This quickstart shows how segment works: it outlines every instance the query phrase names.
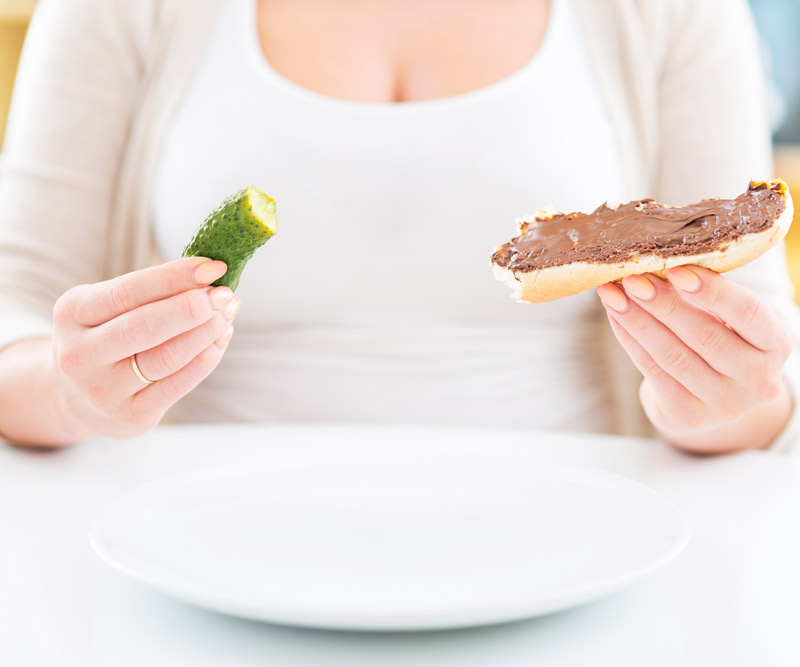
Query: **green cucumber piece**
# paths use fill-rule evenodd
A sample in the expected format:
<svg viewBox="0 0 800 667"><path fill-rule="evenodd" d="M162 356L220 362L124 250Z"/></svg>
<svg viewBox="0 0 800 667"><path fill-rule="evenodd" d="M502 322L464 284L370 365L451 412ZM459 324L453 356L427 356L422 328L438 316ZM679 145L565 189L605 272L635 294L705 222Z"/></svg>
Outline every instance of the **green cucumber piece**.
<svg viewBox="0 0 800 667"><path fill-rule="evenodd" d="M228 267L226 273L212 285L227 285L232 290L236 290L243 270L258 248L278 232L275 201L257 188L250 186L224 199L204 220L182 252L182 257L199 256L224 261Z"/></svg>

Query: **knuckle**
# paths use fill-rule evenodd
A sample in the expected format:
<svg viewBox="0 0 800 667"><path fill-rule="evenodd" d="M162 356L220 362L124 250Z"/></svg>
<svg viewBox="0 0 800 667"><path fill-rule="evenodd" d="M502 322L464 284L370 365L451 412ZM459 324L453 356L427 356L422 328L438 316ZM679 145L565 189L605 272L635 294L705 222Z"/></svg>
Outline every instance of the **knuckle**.
<svg viewBox="0 0 800 667"><path fill-rule="evenodd" d="M108 387L102 384L94 383L85 388L84 392L87 403L94 409L100 412L105 412L109 396Z"/></svg>
<svg viewBox="0 0 800 667"><path fill-rule="evenodd" d="M119 281L120 282L112 282L109 287L108 297L115 311L119 313L127 312L133 309L136 302L133 288L127 283Z"/></svg>
<svg viewBox="0 0 800 667"><path fill-rule="evenodd" d="M168 401L170 404L180 398L184 391L182 384L177 377L173 374L160 381L162 385L161 388L162 393L166 396Z"/></svg>
<svg viewBox="0 0 800 667"><path fill-rule="evenodd" d="M153 379L161 375L165 376L170 375L178 369L180 356L176 345L172 344L163 344L154 350L155 354L154 364L155 368L153 375Z"/></svg>
<svg viewBox="0 0 800 667"><path fill-rule="evenodd" d="M730 401L722 404L717 411L719 420L723 423L731 423L735 422L741 418L745 411L740 404L740 401Z"/></svg>
<svg viewBox="0 0 800 667"><path fill-rule="evenodd" d="M688 429L693 430L703 428L706 424L706 418L697 410L690 410L685 414L684 421L685 425Z"/></svg>
<svg viewBox="0 0 800 667"><path fill-rule="evenodd" d="M645 376L654 377L661 375L664 371L652 358L648 356L648 357L643 359L640 363L640 367L642 372Z"/></svg>
<svg viewBox="0 0 800 667"><path fill-rule="evenodd" d="M626 327L631 335L635 338L638 338L640 333L644 332L647 327L647 321L646 317L639 315L630 318L626 323Z"/></svg>
<svg viewBox="0 0 800 667"><path fill-rule="evenodd" d="M78 285L67 290L56 300L53 310L53 318L55 324L68 324L79 320L81 305L86 301L86 285Z"/></svg>
<svg viewBox="0 0 800 667"><path fill-rule="evenodd" d="M708 426L709 415L707 410L697 399L686 402L682 402L680 412L680 421L682 429L695 430L704 428Z"/></svg>
<svg viewBox="0 0 800 667"><path fill-rule="evenodd" d="M225 332L230 323L220 312L215 312L211 319L205 324L208 336L210 337L212 341L216 339Z"/></svg>
<svg viewBox="0 0 800 667"><path fill-rule="evenodd" d="M208 319L210 312L207 294L202 290L192 290L186 294L184 301L185 313L189 321L194 322L204 321Z"/></svg>
<svg viewBox="0 0 800 667"><path fill-rule="evenodd" d="M673 345L664 353L664 362L667 367L680 371L687 370L691 368L693 360L687 349L681 345Z"/></svg>
<svg viewBox="0 0 800 667"><path fill-rule="evenodd" d="M717 403L717 407L721 408L729 406L737 406L742 400L742 395L747 391L747 387L736 381L728 378L723 378L718 395Z"/></svg>
<svg viewBox="0 0 800 667"><path fill-rule="evenodd" d="M84 356L79 348L69 345L57 346L55 353L55 360L58 370L65 376L72 376L80 368L84 365Z"/></svg>
<svg viewBox="0 0 800 667"><path fill-rule="evenodd" d="M725 345L727 332L723 325L714 323L711 326L703 327L699 333L699 342L701 349L713 352L721 350Z"/></svg>
<svg viewBox="0 0 800 667"><path fill-rule="evenodd" d="M757 377L763 372L764 362L763 355L747 355L744 359L740 360L736 372L736 378L743 384L745 388L751 389L753 386L753 379Z"/></svg>
<svg viewBox="0 0 800 667"><path fill-rule="evenodd" d="M62 325L73 321L72 310L70 302L69 292L62 295L55 303L53 309L53 322L57 325Z"/></svg>
<svg viewBox="0 0 800 667"><path fill-rule="evenodd" d="M91 331L91 337L85 340L83 346L92 350L92 353L102 357L113 356L120 346L121 333L117 327L101 326Z"/></svg>
<svg viewBox="0 0 800 667"><path fill-rule="evenodd" d="M741 387L735 386L731 382L723 395L723 399L720 406L720 410L724 417L729 421L735 420L742 416L751 406L751 398L748 391L743 391Z"/></svg>
<svg viewBox="0 0 800 667"><path fill-rule="evenodd" d="M131 316L123 319L121 323L120 334L123 342L128 346L138 349L144 349L144 347L149 340L151 335L151 326L146 319L140 316Z"/></svg>
<svg viewBox="0 0 800 667"><path fill-rule="evenodd" d="M678 307L680 302L679 298L674 291L668 291L663 294L659 300L658 311L659 318L668 318L672 317Z"/></svg>
<svg viewBox="0 0 800 667"><path fill-rule="evenodd" d="M768 402L777 398L781 393L783 386L782 378L776 374L766 373L762 373L755 375L751 378L751 390L756 400L760 402Z"/></svg>
<svg viewBox="0 0 800 667"><path fill-rule="evenodd" d="M204 350L195 359L197 365L196 369L198 382L209 375L216 367L225 352L212 344Z"/></svg>
<svg viewBox="0 0 800 667"><path fill-rule="evenodd" d="M705 307L712 312L718 312L719 309L724 299L724 294L718 281L710 281L712 284L707 285L706 290L706 298Z"/></svg>
<svg viewBox="0 0 800 667"><path fill-rule="evenodd" d="M757 324L763 319L764 311L764 306L761 300L754 296L749 296L744 301L740 308L738 315L742 324L749 326L753 326Z"/></svg>

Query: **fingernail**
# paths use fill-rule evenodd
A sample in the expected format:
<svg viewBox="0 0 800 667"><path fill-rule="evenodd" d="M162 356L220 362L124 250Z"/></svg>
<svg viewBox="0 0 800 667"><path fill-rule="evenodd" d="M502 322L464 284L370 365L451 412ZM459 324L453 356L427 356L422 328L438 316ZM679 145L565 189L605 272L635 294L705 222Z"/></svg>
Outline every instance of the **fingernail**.
<svg viewBox="0 0 800 667"><path fill-rule="evenodd" d="M194 281L199 285L207 285L223 276L227 270L227 266L224 262L217 260L211 260L201 264L195 268L193 275Z"/></svg>
<svg viewBox="0 0 800 667"><path fill-rule="evenodd" d="M684 267L675 267L668 272L667 276L670 283L680 290L687 292L698 292L702 283L700 278L695 272L688 268Z"/></svg>
<svg viewBox="0 0 800 667"><path fill-rule="evenodd" d="M212 289L209 293L210 299L215 310L223 310L233 298L233 292L228 287L220 286Z"/></svg>
<svg viewBox="0 0 800 667"><path fill-rule="evenodd" d="M618 312L622 313L628 310L629 305L627 297L621 289L615 285L608 283L597 288L598 295L604 305Z"/></svg>
<svg viewBox="0 0 800 667"><path fill-rule="evenodd" d="M241 303L240 299L234 298L228 305L224 307L223 312L224 317L229 321L233 319L240 309Z"/></svg>
<svg viewBox="0 0 800 667"><path fill-rule="evenodd" d="M634 275L624 278L622 281L625 291L634 297L641 300L646 301L652 300L656 292L655 287L651 281L644 275Z"/></svg>
<svg viewBox="0 0 800 667"><path fill-rule="evenodd" d="M233 326L229 325L228 329L214 342L218 347L223 348L228 344L231 339L234 332Z"/></svg>

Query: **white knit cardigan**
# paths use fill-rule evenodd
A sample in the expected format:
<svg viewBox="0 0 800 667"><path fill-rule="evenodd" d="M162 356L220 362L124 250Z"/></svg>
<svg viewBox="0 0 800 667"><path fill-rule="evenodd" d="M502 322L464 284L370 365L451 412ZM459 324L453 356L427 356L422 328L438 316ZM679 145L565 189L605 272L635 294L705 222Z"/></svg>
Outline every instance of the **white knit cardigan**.
<svg viewBox="0 0 800 667"><path fill-rule="evenodd" d="M150 210L154 171L164 132L193 74L222 0L40 0L23 53L9 121L0 176L0 348L16 340L50 334L53 301L72 285L105 279L154 262ZM612 117L624 160L627 198L650 196L667 203L684 203L710 196L733 195L745 189L748 179L770 176L771 157L756 39L746 0L575 0L600 85ZM800 345L800 315L794 303L781 249L729 275L757 291L788 324ZM640 377L606 328L607 352L613 359L617 433L644 435L652 432L637 399ZM798 438L797 415L772 447L788 451ZM796 359L786 369L796 397L800 395Z"/></svg>

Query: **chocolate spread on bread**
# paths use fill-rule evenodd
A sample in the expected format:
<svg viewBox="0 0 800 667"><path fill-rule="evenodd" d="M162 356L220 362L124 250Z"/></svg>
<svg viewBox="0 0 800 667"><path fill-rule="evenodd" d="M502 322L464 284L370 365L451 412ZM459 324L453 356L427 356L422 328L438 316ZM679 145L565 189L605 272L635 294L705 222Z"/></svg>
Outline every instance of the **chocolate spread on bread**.
<svg viewBox="0 0 800 667"><path fill-rule="evenodd" d="M554 214L551 218L523 222L520 226L520 235L496 249L492 257L492 263L509 270L522 273L575 262L604 263L626 262L642 254L666 256L693 255L724 249L732 241L740 236L765 230L777 220L786 207L780 184L751 183L747 191L734 199L709 199L685 207L667 207L647 199L622 204L613 209L605 203L591 213Z"/></svg>

